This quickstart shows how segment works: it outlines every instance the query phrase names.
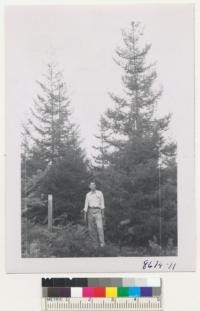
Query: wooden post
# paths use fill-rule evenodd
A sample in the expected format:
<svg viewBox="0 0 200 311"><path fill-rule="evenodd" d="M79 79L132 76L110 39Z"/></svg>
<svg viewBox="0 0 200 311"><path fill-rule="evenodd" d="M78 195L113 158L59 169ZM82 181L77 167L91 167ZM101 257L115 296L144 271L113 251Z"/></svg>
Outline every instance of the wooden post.
<svg viewBox="0 0 200 311"><path fill-rule="evenodd" d="M48 230L51 231L52 231L52 227L53 213L53 196L54 195L50 194L48 196Z"/></svg>

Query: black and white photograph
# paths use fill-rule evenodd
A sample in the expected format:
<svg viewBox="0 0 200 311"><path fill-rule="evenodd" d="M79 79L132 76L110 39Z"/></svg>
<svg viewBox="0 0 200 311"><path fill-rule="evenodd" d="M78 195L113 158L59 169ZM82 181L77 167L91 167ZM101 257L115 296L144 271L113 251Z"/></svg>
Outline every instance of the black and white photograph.
<svg viewBox="0 0 200 311"><path fill-rule="evenodd" d="M9 168L8 179L14 192L7 192L8 200L7 220L13 236L19 236L15 248L19 260L44 259L87 258L139 258L164 258L171 264L170 258L179 261L181 269L188 269L192 266L194 242L190 238L194 231L188 233L186 227L187 219L192 226L194 219L193 192L194 88L193 5L157 5L149 5L37 6L7 6L5 22L6 94L8 149L7 161ZM185 257L186 266L178 257ZM140 264L134 271L142 269Z"/></svg>

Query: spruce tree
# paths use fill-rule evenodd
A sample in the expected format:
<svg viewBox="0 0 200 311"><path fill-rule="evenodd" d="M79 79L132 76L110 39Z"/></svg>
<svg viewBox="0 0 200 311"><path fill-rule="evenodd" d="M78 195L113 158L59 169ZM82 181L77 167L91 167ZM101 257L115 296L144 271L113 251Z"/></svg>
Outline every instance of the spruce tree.
<svg viewBox="0 0 200 311"><path fill-rule="evenodd" d="M96 151L96 156L94 156L94 158L96 166L100 168L104 171L108 164L108 155L107 151L108 149L108 145L107 143L108 137L106 133L106 129L104 125L104 118L102 117L101 116L100 121L98 126L99 128L99 134L94 136L99 140L99 145L97 146L93 146L93 147Z"/></svg>
<svg viewBox="0 0 200 311"><path fill-rule="evenodd" d="M66 84L63 79L62 72L58 71L55 64L52 63L47 65L47 73L45 76L45 82L37 81L38 85L40 86L41 92L34 101L34 106L31 110L32 117L29 120L30 128L32 127L30 134L36 145L42 152L44 160L48 163L54 164L64 154L67 147L69 146L74 147L77 142L77 136L78 136L76 127L71 120L70 100L67 94Z"/></svg>
<svg viewBox="0 0 200 311"><path fill-rule="evenodd" d="M72 120L72 116L69 97L67 94L67 88L61 71L58 70L56 65L51 63L47 65L47 72L44 76L44 81L37 81L41 90L34 101L34 105L30 108L31 114L28 123L25 127L26 137L28 137L30 146L29 155L26 154L26 171L28 172L27 179L26 196L29 196L29 206L33 206L33 201L37 198L43 197L45 202L47 199L47 195L51 193L54 199L54 217L55 223L76 219L80 216L81 204L83 200L85 190L84 185L88 177L87 162L84 151L81 146L79 135L78 128ZM32 219L34 218L36 222L45 220L45 215L41 216L41 206L33 207L29 215ZM24 167L24 158L25 154L22 154L22 167Z"/></svg>
<svg viewBox="0 0 200 311"><path fill-rule="evenodd" d="M110 165L107 168L107 174L109 182L107 197L110 205L107 211L107 216L118 230L115 234L115 238L124 240L130 244L129 238L134 243L147 245L149 240L155 234L160 244L163 244L163 239L164 217L161 198L162 182L164 183L161 173L165 168L164 159L170 158L170 155L164 154L164 150L166 150L168 145L166 138L165 132L168 128L170 119L170 115L164 117L159 119L155 117L156 106L161 99L162 90L155 87L155 82L157 75L155 68L155 64L148 64L146 59L151 46L150 44L142 44L143 31L140 23L132 22L130 29L122 32L123 43L123 47L117 47L116 52L115 61L123 70L122 80L123 88L123 95L110 94L114 104L112 108L107 109L101 121L104 125L104 142L107 146L107 152L106 159ZM120 227L125 219L129 225L125 230ZM113 238L113 230L107 233ZM164 237L170 237L169 231ZM175 207L176 205L176 198L173 197ZM176 207L173 213L176 214Z"/></svg>

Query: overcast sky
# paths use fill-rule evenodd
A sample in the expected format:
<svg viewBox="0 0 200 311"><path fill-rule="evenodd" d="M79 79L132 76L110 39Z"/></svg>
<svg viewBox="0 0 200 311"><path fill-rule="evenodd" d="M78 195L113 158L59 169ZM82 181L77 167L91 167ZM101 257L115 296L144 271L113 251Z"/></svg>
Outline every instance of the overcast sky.
<svg viewBox="0 0 200 311"><path fill-rule="evenodd" d="M6 15L6 103L10 109L15 109L20 119L26 119L28 107L32 105L32 100L38 92L38 87L34 80L40 80L45 70L45 65L52 56L63 70L72 104L75 120L80 126L80 133L83 140L83 145L90 156L92 152L92 147L96 142L94 136L100 116L111 103L107 92L121 93L121 71L113 61L114 50L121 42L121 30L130 26L131 20L139 21L145 26L144 38L147 43L153 43L149 56L149 61L157 61L157 71L158 75L157 84L163 86L164 92L158 108L158 114L163 115L169 112L173 114L170 130L170 135L177 140L181 130L177 127L178 121L181 116L181 106L187 104L193 104L193 7L187 4L167 5L143 5L121 6L84 6L70 7L64 6L44 7L38 6L30 7L13 7L7 8Z"/></svg>

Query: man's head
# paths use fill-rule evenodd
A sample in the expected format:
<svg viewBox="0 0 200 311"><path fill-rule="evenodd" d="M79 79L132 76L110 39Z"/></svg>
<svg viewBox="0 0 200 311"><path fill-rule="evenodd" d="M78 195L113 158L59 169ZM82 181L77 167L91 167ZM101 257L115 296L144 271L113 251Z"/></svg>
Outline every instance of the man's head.
<svg viewBox="0 0 200 311"><path fill-rule="evenodd" d="M91 181L89 187L91 191L95 191L96 189L96 185L95 181Z"/></svg>

